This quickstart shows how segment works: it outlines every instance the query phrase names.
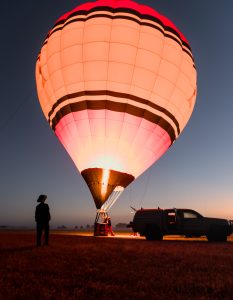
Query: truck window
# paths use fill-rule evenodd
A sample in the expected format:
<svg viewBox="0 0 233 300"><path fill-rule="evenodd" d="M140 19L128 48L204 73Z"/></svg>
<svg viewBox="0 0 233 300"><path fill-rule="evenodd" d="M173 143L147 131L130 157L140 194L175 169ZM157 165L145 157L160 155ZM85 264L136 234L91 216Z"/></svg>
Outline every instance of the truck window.
<svg viewBox="0 0 233 300"><path fill-rule="evenodd" d="M172 225L173 224L176 222L176 217L175 212L168 212L167 217L168 224Z"/></svg>
<svg viewBox="0 0 233 300"><path fill-rule="evenodd" d="M192 219L200 217L194 212L184 211L183 213L183 217L186 219Z"/></svg>

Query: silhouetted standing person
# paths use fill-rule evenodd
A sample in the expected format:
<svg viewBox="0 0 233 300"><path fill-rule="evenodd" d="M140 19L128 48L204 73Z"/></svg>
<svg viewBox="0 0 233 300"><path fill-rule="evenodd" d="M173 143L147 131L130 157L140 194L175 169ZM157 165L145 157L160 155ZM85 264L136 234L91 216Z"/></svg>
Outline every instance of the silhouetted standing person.
<svg viewBox="0 0 233 300"><path fill-rule="evenodd" d="M35 215L35 219L37 224L37 246L41 246L41 240L43 231L44 233L44 244L47 245L48 245L49 237L49 222L51 218L48 204L44 203L47 198L47 196L45 195L40 195L37 201L39 203L36 207Z"/></svg>

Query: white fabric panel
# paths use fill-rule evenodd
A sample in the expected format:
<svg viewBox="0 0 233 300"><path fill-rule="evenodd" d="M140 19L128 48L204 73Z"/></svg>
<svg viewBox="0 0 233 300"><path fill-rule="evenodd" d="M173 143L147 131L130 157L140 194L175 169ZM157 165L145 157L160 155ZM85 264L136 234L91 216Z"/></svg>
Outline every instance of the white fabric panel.
<svg viewBox="0 0 233 300"><path fill-rule="evenodd" d="M108 72L108 63L105 61L93 61L91 62L85 62L83 67L84 69L84 79L87 84L90 81L106 81L107 76Z"/></svg>
<svg viewBox="0 0 233 300"><path fill-rule="evenodd" d="M111 81L119 83L123 83L128 85L128 90L129 88L129 82L133 75L134 67L133 65L119 63L117 62L109 62L108 73L108 80Z"/></svg>
<svg viewBox="0 0 233 300"><path fill-rule="evenodd" d="M153 53L160 55L163 50L164 44L164 37L162 33L151 28L144 26L143 25L140 34L139 42L138 47L141 49L145 49ZM145 29L146 27L146 31Z"/></svg>
<svg viewBox="0 0 233 300"><path fill-rule="evenodd" d="M111 19L107 20L108 22L109 23L105 25L101 24L101 19L97 18L99 19L94 19L86 21L85 23L84 30L83 35L84 33L83 39L82 41L84 45L88 43L97 42L101 41L102 42L109 42L111 34ZM87 25L90 23L92 23L92 25Z"/></svg>
<svg viewBox="0 0 233 300"><path fill-rule="evenodd" d="M157 54L152 52L145 49L139 48L137 52L137 56L135 64L136 66L147 70L156 74L159 68L161 60L161 56Z"/></svg>
<svg viewBox="0 0 233 300"><path fill-rule="evenodd" d="M108 57L109 61L116 62L124 63L125 64L134 65L137 52L137 48L138 47L129 45L118 43L111 43L109 49L109 57L105 56L105 59Z"/></svg>
<svg viewBox="0 0 233 300"><path fill-rule="evenodd" d="M63 68L63 78L66 86L67 85L76 84L77 86L77 81L80 85L80 82L84 82L83 69L83 64L81 63L73 63L75 64L71 64Z"/></svg>
<svg viewBox="0 0 233 300"><path fill-rule="evenodd" d="M83 56L83 47L81 44L77 44L70 47L67 47L63 49L61 48L60 56L61 66L63 68L65 68L74 64L81 63L82 63L83 59L82 54Z"/></svg>
<svg viewBox="0 0 233 300"><path fill-rule="evenodd" d="M139 67L136 66L134 69L132 83L134 85L145 90L150 91L152 90L156 79L156 77L155 73L146 69Z"/></svg>
<svg viewBox="0 0 233 300"><path fill-rule="evenodd" d="M164 42L163 51L163 59L171 63L179 68L182 62L182 52L183 52L179 44L176 42L168 38L167 37L165 44Z"/></svg>
<svg viewBox="0 0 233 300"><path fill-rule="evenodd" d="M139 33L140 33L138 29L124 26L114 25L115 24L117 20L113 20L112 25L111 35L110 42L113 43L117 43L134 46L137 45L138 45L139 39Z"/></svg>
<svg viewBox="0 0 233 300"><path fill-rule="evenodd" d="M159 76L160 76L167 79L171 83L174 85L178 84L177 83L177 79L179 75L180 70L179 69L175 64L171 63L170 62L166 60L162 60L159 67L159 73L158 71Z"/></svg>
<svg viewBox="0 0 233 300"><path fill-rule="evenodd" d="M82 45L83 41L83 33L84 23L82 22L75 22L75 23L67 25L62 31L61 39L60 44L61 50L77 45Z"/></svg>
<svg viewBox="0 0 233 300"><path fill-rule="evenodd" d="M174 89L175 85L172 83L167 79L163 77L159 76L158 76L155 83L153 90L153 93L159 95L161 97L166 98L164 99L169 99ZM169 104L167 107L168 111L169 109Z"/></svg>

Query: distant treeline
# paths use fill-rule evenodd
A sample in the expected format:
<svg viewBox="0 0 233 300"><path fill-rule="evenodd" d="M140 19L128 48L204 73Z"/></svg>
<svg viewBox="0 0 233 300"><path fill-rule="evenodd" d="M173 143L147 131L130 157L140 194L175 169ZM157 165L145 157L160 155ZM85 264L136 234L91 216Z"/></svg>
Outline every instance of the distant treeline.
<svg viewBox="0 0 233 300"><path fill-rule="evenodd" d="M94 225L90 225L88 224L86 225L79 225L79 226L77 225L73 227L68 226L64 225L61 225L57 227L57 229L62 230L74 229L75 230L90 230L94 229ZM127 224L125 223L117 223L114 227L117 229L125 229L127 228Z"/></svg>

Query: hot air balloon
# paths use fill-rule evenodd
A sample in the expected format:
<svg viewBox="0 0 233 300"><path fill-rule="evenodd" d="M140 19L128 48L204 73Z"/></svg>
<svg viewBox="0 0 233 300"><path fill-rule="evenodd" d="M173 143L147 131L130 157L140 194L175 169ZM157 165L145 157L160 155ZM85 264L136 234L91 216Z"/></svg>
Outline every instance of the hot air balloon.
<svg viewBox="0 0 233 300"><path fill-rule="evenodd" d="M130 0L99 0L82 4L59 18L46 37L36 63L36 81L39 100L44 114L52 129L67 151L89 187L97 209L97 217L102 212L108 211L124 189L162 156L178 137L187 123L193 111L196 95L196 71L191 49L187 40L171 21L148 6L139 4Z"/></svg>

